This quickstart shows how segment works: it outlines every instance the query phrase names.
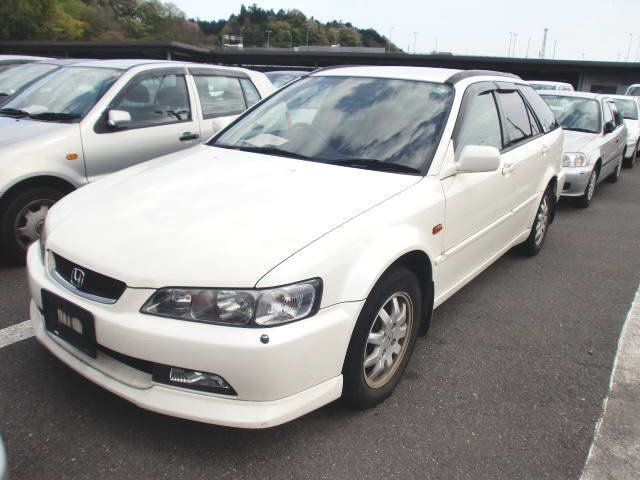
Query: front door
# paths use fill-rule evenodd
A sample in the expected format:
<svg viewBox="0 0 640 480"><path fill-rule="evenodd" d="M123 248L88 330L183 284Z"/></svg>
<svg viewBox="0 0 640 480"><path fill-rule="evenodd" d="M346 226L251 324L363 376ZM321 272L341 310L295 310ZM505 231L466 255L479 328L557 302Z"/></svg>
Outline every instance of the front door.
<svg viewBox="0 0 640 480"><path fill-rule="evenodd" d="M178 68L146 71L134 77L117 96L95 125L85 125L82 130L82 136L87 175L89 181L132 165L197 145L200 140L200 127L194 112L194 105L188 88L184 69ZM108 110L118 110L126 112L131 116L131 122L115 128L109 127L107 123Z"/></svg>

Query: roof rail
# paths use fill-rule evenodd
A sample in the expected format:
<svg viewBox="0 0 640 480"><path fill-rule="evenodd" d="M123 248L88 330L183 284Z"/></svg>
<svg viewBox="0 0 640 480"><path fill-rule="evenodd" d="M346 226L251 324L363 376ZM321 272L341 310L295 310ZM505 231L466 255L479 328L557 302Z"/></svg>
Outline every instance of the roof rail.
<svg viewBox="0 0 640 480"><path fill-rule="evenodd" d="M511 78L521 80L519 76L513 74L507 73L488 70L465 70L456 73L449 77L444 83L452 85L461 81L468 78L478 76L498 76Z"/></svg>

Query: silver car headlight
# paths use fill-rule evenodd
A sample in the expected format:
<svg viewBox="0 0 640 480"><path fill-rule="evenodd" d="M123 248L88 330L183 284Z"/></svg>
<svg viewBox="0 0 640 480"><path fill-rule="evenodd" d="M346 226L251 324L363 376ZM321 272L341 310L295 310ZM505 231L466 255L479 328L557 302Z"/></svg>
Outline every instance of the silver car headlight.
<svg viewBox="0 0 640 480"><path fill-rule="evenodd" d="M563 167L583 167L587 165L587 158L585 154L580 152L575 153L565 153L563 156Z"/></svg>
<svg viewBox="0 0 640 480"><path fill-rule="evenodd" d="M183 320L243 327L266 327L285 324L312 316L319 309L322 287L322 281L318 278L280 287L265 289L241 289L185 288L163 288L156 291L141 308L142 313Z"/></svg>

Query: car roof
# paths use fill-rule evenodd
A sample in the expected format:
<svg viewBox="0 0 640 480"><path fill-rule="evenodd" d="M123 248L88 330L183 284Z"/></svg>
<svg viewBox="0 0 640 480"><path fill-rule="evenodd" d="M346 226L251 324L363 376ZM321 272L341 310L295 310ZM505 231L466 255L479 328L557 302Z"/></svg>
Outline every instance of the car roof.
<svg viewBox="0 0 640 480"><path fill-rule="evenodd" d="M454 84L467 78L478 76L483 76L496 77L496 79L504 81L506 76L511 79L520 81L521 79L514 75L497 72L478 70L462 70L441 68L423 67L391 66L341 66L322 69L312 72L310 76L344 76L367 77L412 80L425 81L430 82Z"/></svg>
<svg viewBox="0 0 640 480"><path fill-rule="evenodd" d="M28 56L22 55L0 55L0 62L19 61L32 61L45 60L50 58L48 57Z"/></svg>
<svg viewBox="0 0 640 480"><path fill-rule="evenodd" d="M581 98L593 99L600 100L610 97L610 95L593 93L589 92L566 91L552 90L543 90L538 92L539 95L545 95L549 96L553 95L558 96L563 96Z"/></svg>
<svg viewBox="0 0 640 480"><path fill-rule="evenodd" d="M612 95L607 94L603 94L603 96L608 98L615 99L638 101L638 97L634 96L627 95L611 94Z"/></svg>
<svg viewBox="0 0 640 480"><path fill-rule="evenodd" d="M50 59L33 62L36 64L46 64L62 66L71 65L84 62L91 61L87 59L70 59L64 58L66 59Z"/></svg>
<svg viewBox="0 0 640 480"><path fill-rule="evenodd" d="M165 60L143 59L115 59L111 60L87 60L74 64L74 66L81 67L90 67L109 68L123 70L127 70L138 67L155 65L162 66L190 67L207 68L222 70L246 71L246 69L209 64Z"/></svg>
<svg viewBox="0 0 640 480"><path fill-rule="evenodd" d="M307 75L311 73L310 71L298 70L276 70L274 71L270 71L264 72L266 75L271 74L277 74L282 75L286 74L295 75Z"/></svg>
<svg viewBox="0 0 640 480"><path fill-rule="evenodd" d="M544 85L570 85L567 82L555 81L535 80L527 80L527 83L541 84Z"/></svg>

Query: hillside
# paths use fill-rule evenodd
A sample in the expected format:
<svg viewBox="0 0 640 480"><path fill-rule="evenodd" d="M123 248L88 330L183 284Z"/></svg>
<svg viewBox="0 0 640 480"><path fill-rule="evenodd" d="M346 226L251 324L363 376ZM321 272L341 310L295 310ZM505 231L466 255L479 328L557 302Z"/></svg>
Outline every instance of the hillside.
<svg viewBox="0 0 640 480"><path fill-rule="evenodd" d="M347 22L335 21L324 23L308 17L299 10L264 10L254 5L247 7L241 6L240 11L226 19L211 21L187 18L185 14L173 4L153 0L3 0L0 4L0 40L173 40L197 45L222 46L223 35L244 36L244 47L285 47L308 44L325 46L335 44L346 46L387 47L387 39L373 29L360 29ZM215 7L212 7L211 18L215 18ZM400 51L395 45L391 44L391 50Z"/></svg>

